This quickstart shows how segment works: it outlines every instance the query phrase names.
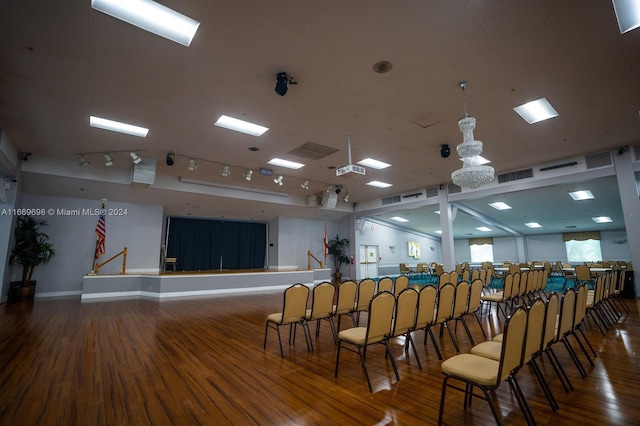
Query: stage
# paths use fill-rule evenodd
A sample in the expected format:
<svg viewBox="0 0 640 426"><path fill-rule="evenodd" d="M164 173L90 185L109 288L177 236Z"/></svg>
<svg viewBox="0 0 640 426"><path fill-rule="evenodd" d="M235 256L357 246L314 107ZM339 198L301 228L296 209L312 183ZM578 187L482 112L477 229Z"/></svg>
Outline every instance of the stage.
<svg viewBox="0 0 640 426"><path fill-rule="evenodd" d="M182 272L159 274L84 275L83 282L82 300L121 297L147 297L160 299L182 297L192 297L283 289L297 283L301 283L311 287L316 283L324 281L331 281L331 269L315 269L313 270L294 270L278 271L272 270L250 271L234 271Z"/></svg>

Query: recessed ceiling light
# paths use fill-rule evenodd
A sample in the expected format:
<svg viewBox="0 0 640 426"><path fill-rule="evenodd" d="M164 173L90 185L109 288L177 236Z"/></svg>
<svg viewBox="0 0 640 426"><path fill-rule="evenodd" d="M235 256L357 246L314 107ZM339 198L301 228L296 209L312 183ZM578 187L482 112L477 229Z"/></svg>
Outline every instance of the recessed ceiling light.
<svg viewBox="0 0 640 426"><path fill-rule="evenodd" d="M613 4L619 27L621 35L636 28L640 27L640 2L636 0L613 0Z"/></svg>
<svg viewBox="0 0 640 426"><path fill-rule="evenodd" d="M501 210L506 210L511 209L513 208L509 205L503 202L493 202L495 203L491 203L488 205L494 208L494 209Z"/></svg>
<svg viewBox="0 0 640 426"><path fill-rule="evenodd" d="M393 185L388 183L377 181L370 181L372 182L368 182L366 185L372 186L380 188L386 188L391 186Z"/></svg>
<svg viewBox="0 0 640 426"><path fill-rule="evenodd" d="M527 222L529 223L524 223L524 225L530 228L540 228L543 226L536 222Z"/></svg>
<svg viewBox="0 0 640 426"><path fill-rule="evenodd" d="M599 217L593 217L592 220L597 223L609 223L613 222L612 218L611 218L607 216L601 216Z"/></svg>
<svg viewBox="0 0 640 426"><path fill-rule="evenodd" d="M577 201L584 200L593 199L594 197L590 190L578 190L580 191L569 192L569 194L573 199Z"/></svg>
<svg viewBox="0 0 640 426"><path fill-rule="evenodd" d="M392 220L403 223L408 222L409 222L409 220L398 216L393 216L395 217L391 217L391 221Z"/></svg>
<svg viewBox="0 0 640 426"><path fill-rule="evenodd" d="M189 46L200 24L200 22L194 20L171 9L150 0L92 0L92 8L119 19L150 32L161 36L185 46Z"/></svg>
<svg viewBox="0 0 640 426"><path fill-rule="evenodd" d="M551 105L546 98L542 98L527 103L514 108L513 108L522 118L530 124L532 124L555 117L559 115L555 109Z"/></svg>
<svg viewBox="0 0 640 426"><path fill-rule="evenodd" d="M490 232L493 230L487 227L481 226L483 227L478 227L474 228L476 229L483 232Z"/></svg>
<svg viewBox="0 0 640 426"><path fill-rule="evenodd" d="M379 170L389 167L391 165L384 162L370 158L366 158L356 163L361 165L370 167Z"/></svg>
<svg viewBox="0 0 640 426"><path fill-rule="evenodd" d="M124 123L94 116L90 116L90 126L96 128L113 131L140 137L146 137L149 129Z"/></svg>
<svg viewBox="0 0 640 426"><path fill-rule="evenodd" d="M216 126L221 127L255 136L260 136L268 130L269 128L245 121L222 115L215 123Z"/></svg>
<svg viewBox="0 0 640 426"><path fill-rule="evenodd" d="M268 160L268 164L279 166L291 169L298 169L305 166L304 164L291 161L278 158L274 158L269 161Z"/></svg>

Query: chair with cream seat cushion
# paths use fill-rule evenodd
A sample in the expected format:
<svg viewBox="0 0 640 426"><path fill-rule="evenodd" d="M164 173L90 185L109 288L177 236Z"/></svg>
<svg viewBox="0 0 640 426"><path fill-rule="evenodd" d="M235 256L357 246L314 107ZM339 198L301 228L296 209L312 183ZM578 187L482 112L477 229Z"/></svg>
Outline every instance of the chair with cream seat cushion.
<svg viewBox="0 0 640 426"><path fill-rule="evenodd" d="M369 309L368 322L366 327L355 327L344 330L338 333L338 345L336 357L335 373L335 377L338 377L338 370L340 358L340 353L344 343L351 344L354 348L346 347L345 348L359 354L362 367L364 371L370 393L373 392L366 364L367 347L377 343L383 344L386 349L386 357L390 359L397 381L399 377L394 358L391 353L389 346L389 336L391 332L391 327L395 304L395 298L392 293L384 291L376 294L371 300Z"/></svg>
<svg viewBox="0 0 640 426"><path fill-rule="evenodd" d="M414 288L405 288L396 297L395 310L390 338L405 336L404 349L408 359L409 347L413 349L419 369L423 369L411 334L415 327L416 323L417 306L419 298L419 294Z"/></svg>
<svg viewBox="0 0 640 426"><path fill-rule="evenodd" d="M393 293L397 296L405 289L408 288L409 284L409 279L406 275L402 275L395 278L393 289Z"/></svg>
<svg viewBox="0 0 640 426"><path fill-rule="evenodd" d="M360 316L361 312L367 312L371 298L375 295L376 283L373 279L369 278L365 278L358 283L356 304L354 310L356 326L360 325L359 324Z"/></svg>
<svg viewBox="0 0 640 426"><path fill-rule="evenodd" d="M463 391L465 396L463 405L465 409L471 405L472 396L479 397L487 402L497 423L501 425L501 416L492 396L491 392L498 388L502 382L507 380L528 423L533 424L533 419L529 408L520 388L515 374L522 364L522 356L524 347L527 321L527 311L522 307L518 307L506 320L504 328L504 337L501 347L499 361L474 354L458 354L444 361L441 365L442 372L445 376L442 387L438 424L442 424L444 412L447 387ZM462 382L464 387L458 387L450 383L450 381ZM476 387L482 391L482 396L473 392Z"/></svg>
<svg viewBox="0 0 640 426"><path fill-rule="evenodd" d="M351 280L347 280L339 284L337 291L336 303L333 307L332 317L338 317L337 332L339 332L341 328L341 320L342 316L346 315L351 317L353 325L355 325L354 311L357 292L357 283Z"/></svg>
<svg viewBox="0 0 640 426"><path fill-rule="evenodd" d="M386 291L393 293L393 279L389 277L384 277L379 280L378 284L377 293L381 292Z"/></svg>
<svg viewBox="0 0 640 426"><path fill-rule="evenodd" d="M289 325L293 328L297 324L301 324L303 327L308 350L312 351L311 340L308 325L305 320L306 313L309 294L309 288L302 284L294 284L286 289L284 293L284 299L282 312L273 313L267 316L265 328L264 345L264 349L266 349L267 341L267 333L269 328L276 329L280 346L281 357L284 357L280 334L280 326ZM290 341L291 343L292 330L290 328Z"/></svg>
<svg viewBox="0 0 640 426"><path fill-rule="evenodd" d="M323 282L316 285L313 289L312 296L311 309L306 309L305 320L307 322L316 321L316 338L319 338L320 322L322 320L326 320L329 322L334 340L336 339L336 332L332 317L333 309L333 304L335 293L335 286L329 282Z"/></svg>

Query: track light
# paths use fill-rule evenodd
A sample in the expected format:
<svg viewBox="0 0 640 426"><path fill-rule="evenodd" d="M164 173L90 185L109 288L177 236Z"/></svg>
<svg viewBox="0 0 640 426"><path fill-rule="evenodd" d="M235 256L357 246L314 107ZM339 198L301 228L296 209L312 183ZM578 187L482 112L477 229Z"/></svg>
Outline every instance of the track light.
<svg viewBox="0 0 640 426"><path fill-rule="evenodd" d="M113 163L112 159L109 154L105 154L104 156L105 160L105 166L108 167L109 167L113 165Z"/></svg>
<svg viewBox="0 0 640 426"><path fill-rule="evenodd" d="M275 92L281 96L284 96L287 92L288 88L288 84L295 85L298 83L292 77L287 75L286 72L281 72L277 74L277 83L275 88Z"/></svg>
<svg viewBox="0 0 640 426"><path fill-rule="evenodd" d="M309 188L309 182L308 180L306 181L305 182L301 184L301 188L306 189L304 190L308 190Z"/></svg>
<svg viewBox="0 0 640 426"><path fill-rule="evenodd" d="M343 200L346 204L349 201L350 195L348 194L343 197Z"/></svg>
<svg viewBox="0 0 640 426"><path fill-rule="evenodd" d="M341 194L340 193L342 189L342 185L337 185L335 189L335 193L337 194Z"/></svg>
<svg viewBox="0 0 640 426"><path fill-rule="evenodd" d="M195 159L191 158L189 159L188 170L191 171L195 171L197 168L197 163Z"/></svg>
<svg viewBox="0 0 640 426"><path fill-rule="evenodd" d="M169 152L166 157L166 162L167 166L170 166L174 165L175 159L174 154L173 152Z"/></svg>
<svg viewBox="0 0 640 426"><path fill-rule="evenodd" d="M79 166L83 167L84 166L90 165L90 162L86 159L84 155L80 155L80 161Z"/></svg>
<svg viewBox="0 0 640 426"><path fill-rule="evenodd" d="M142 162L142 159L134 152L130 152L130 156L132 159L134 164L136 164L136 165Z"/></svg>
<svg viewBox="0 0 640 426"><path fill-rule="evenodd" d="M440 153L442 158L446 158L449 157L451 150L450 152L450 148L448 144L442 144Z"/></svg>
<svg viewBox="0 0 640 426"><path fill-rule="evenodd" d="M229 167L230 166L224 165L221 171L221 175L225 177L228 177L230 175L230 171Z"/></svg>
<svg viewBox="0 0 640 426"><path fill-rule="evenodd" d="M253 171L254 170L250 169L245 173L245 179L246 181L250 181L252 178Z"/></svg>
<svg viewBox="0 0 640 426"><path fill-rule="evenodd" d="M283 177L281 174L278 178L274 179L274 183L275 183L281 186L283 185Z"/></svg>

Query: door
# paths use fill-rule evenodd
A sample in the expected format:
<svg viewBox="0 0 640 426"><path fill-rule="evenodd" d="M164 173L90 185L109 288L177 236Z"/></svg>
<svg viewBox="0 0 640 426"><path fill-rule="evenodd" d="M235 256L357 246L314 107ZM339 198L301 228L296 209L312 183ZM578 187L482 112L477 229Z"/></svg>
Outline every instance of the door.
<svg viewBox="0 0 640 426"><path fill-rule="evenodd" d="M361 245L359 250L360 268L360 278L376 278L378 275L378 246L372 245Z"/></svg>

